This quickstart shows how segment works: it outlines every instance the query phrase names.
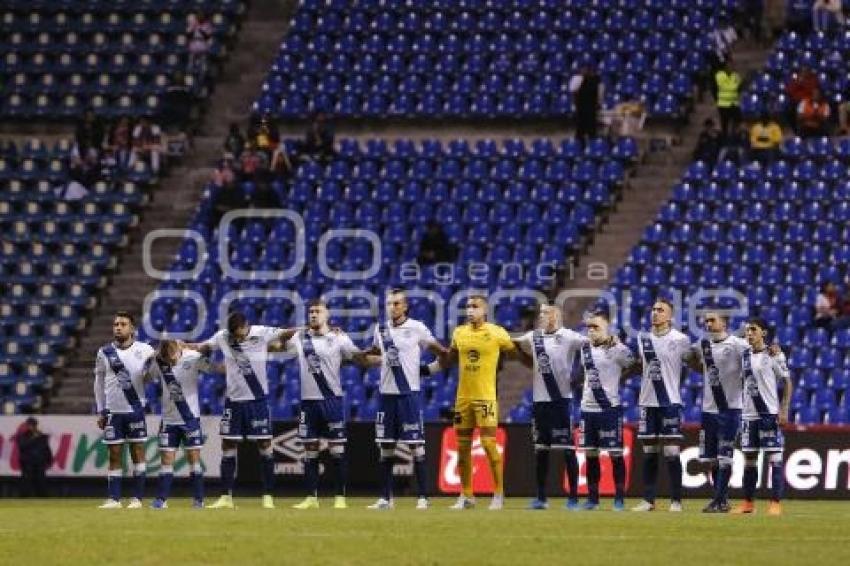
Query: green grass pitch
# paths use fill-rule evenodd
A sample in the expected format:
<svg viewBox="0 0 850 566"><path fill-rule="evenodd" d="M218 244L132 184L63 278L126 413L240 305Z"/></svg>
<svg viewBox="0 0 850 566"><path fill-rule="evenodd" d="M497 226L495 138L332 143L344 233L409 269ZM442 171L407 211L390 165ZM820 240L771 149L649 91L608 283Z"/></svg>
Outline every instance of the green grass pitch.
<svg viewBox="0 0 850 566"><path fill-rule="evenodd" d="M759 501L757 514L752 516L704 515L699 512L705 501L689 500L682 515L661 510L648 514L610 512L610 500L604 502L605 511L571 512L562 508L563 499L553 500L550 511L525 511L526 499L510 499L501 513L486 510L487 498L479 499L479 509L460 512L447 510L450 499L435 498L431 510L415 511L413 499L396 500L396 510L381 512L364 509L373 499L349 498L349 510L332 510L330 498L324 498L320 510L298 511L289 508L296 500L278 497L276 510L261 510L258 498L237 498L237 510L191 510L187 499L171 499L169 510L97 510L98 501L89 499L0 500L0 563L21 565L122 563L127 564L480 564L656 564L714 564L846 564L850 558L850 502L786 502L783 517L766 516L766 503Z"/></svg>

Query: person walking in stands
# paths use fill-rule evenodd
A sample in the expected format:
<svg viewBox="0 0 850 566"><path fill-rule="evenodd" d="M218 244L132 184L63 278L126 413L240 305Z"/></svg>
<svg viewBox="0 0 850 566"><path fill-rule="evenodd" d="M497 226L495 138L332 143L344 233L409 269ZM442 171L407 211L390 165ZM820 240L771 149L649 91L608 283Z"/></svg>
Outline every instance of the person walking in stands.
<svg viewBox="0 0 850 566"><path fill-rule="evenodd" d="M727 58L715 75L715 80L717 91L717 106L721 124L721 131L724 141L728 141L735 131L740 118L740 109L739 105L741 78L739 74L733 70L731 58Z"/></svg>

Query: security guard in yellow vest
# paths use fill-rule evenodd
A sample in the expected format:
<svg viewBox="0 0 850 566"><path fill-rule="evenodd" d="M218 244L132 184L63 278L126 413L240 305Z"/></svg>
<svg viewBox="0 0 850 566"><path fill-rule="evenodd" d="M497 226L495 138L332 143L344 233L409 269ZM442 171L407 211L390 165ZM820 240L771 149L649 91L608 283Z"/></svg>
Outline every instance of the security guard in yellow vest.
<svg viewBox="0 0 850 566"><path fill-rule="evenodd" d="M723 63L722 68L716 72L715 79L717 90L717 104L721 125L721 129L724 140L728 140L730 136L735 130L740 119L740 109L739 104L741 79L740 75L731 68L731 59L727 58Z"/></svg>

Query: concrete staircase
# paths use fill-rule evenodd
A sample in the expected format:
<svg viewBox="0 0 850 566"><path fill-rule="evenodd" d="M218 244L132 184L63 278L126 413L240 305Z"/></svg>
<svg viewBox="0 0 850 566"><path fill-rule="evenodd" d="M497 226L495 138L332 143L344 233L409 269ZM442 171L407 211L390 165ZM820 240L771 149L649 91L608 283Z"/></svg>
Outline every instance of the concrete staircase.
<svg viewBox="0 0 850 566"><path fill-rule="evenodd" d="M92 386L94 357L98 348L111 339L113 312L126 309L140 317L146 296L155 290L159 282L145 272L142 252L145 235L160 229L185 229L197 207L204 185L210 177L213 163L219 156L230 119L244 124L255 96L275 55L295 4L292 0L254 0L246 14L234 48L222 71L190 151L152 193L152 200L143 210L140 224L128 234L130 242L106 288L63 372L56 380L56 389L50 400L48 412L62 414L87 413L91 411L93 400ZM180 238L159 239L150 255L151 265L160 270L167 270L180 244Z"/></svg>

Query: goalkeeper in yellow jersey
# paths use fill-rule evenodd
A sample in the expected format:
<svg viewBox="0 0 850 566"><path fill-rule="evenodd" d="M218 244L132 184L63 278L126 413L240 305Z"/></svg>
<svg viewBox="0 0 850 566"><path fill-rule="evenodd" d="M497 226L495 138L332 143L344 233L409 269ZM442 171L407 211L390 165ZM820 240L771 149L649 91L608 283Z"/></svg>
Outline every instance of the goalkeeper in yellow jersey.
<svg viewBox="0 0 850 566"><path fill-rule="evenodd" d="M467 322L454 330L449 353L440 363L435 362L429 365L426 374L438 370L440 366L449 367L455 364L459 365L459 379L454 416L454 422L458 447L458 462L462 485L462 492L452 509L462 510L474 507L472 472L472 440L474 429L479 428L481 442L490 466L494 484L494 494L489 509L494 510L502 509L504 500L502 458L497 445L498 408L496 388L496 377L499 359L502 353L515 355L516 348L506 330L500 326L487 322L488 302L484 295L472 295L467 300L466 309Z"/></svg>

